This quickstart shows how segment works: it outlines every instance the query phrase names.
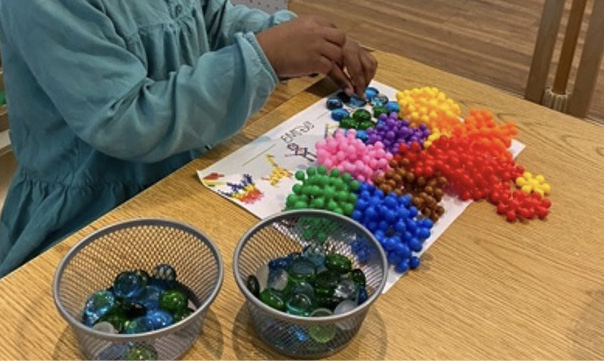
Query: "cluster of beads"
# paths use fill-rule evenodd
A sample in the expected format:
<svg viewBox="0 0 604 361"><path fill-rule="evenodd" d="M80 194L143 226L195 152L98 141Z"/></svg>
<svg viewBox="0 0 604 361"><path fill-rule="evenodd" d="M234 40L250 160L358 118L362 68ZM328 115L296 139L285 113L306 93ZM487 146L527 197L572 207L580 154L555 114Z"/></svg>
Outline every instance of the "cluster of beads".
<svg viewBox="0 0 604 361"><path fill-rule="evenodd" d="M353 192L359 188L359 182L353 179L349 173L341 174L337 168L331 169L329 175L325 166L320 166L316 168L312 167L307 168L306 172L302 171L297 171L295 175L296 179L301 182L294 185L292 189L293 192L286 198L286 210L311 208L316 209L324 209L337 213L350 216L357 200L357 195Z"/></svg>
<svg viewBox="0 0 604 361"><path fill-rule="evenodd" d="M534 177L530 172L524 172L522 176L518 177L515 182L517 187L521 188L522 191L528 194L533 193L531 192L537 193L542 197L551 192L551 186L545 181L545 177L542 175L538 175Z"/></svg>
<svg viewBox="0 0 604 361"><path fill-rule="evenodd" d="M426 87L422 88L418 88L398 92L396 96L400 106L400 117L408 120L414 125L418 126L423 123L427 124L430 129L449 129L459 123L459 118L461 111L460 106L435 87Z"/></svg>
<svg viewBox="0 0 604 361"><path fill-rule="evenodd" d="M371 182L376 174L388 170L388 163L393 155L385 150L383 143L379 142L369 145L364 144L363 141L357 138L355 129L351 129L346 132L342 129L338 129L334 136L328 136L324 141L320 141L316 143L317 153L317 159L318 163L325 166L329 170L336 168L342 172L350 173L353 177L360 181L366 181Z"/></svg>
<svg viewBox="0 0 604 361"><path fill-rule="evenodd" d="M401 144L409 145L413 142L418 142L422 144L424 139L431 133L426 124L422 124L418 127L411 126L409 122L405 120L398 120L398 117L396 113L391 113L388 117L384 114L380 115L378 125L374 128L367 129L368 140L367 138L367 144L374 144L378 142L383 143L387 151L394 154L398 151Z"/></svg>
<svg viewBox="0 0 604 361"><path fill-rule="evenodd" d="M422 218L419 214L419 210L412 203L412 198L409 194L400 196L394 193L385 194L383 191L368 183L362 183L359 192L359 197L352 218L364 225L371 231L387 253L389 262L395 266L395 270L401 273L410 268L417 268L420 262L418 257L412 254L422 250L424 241L430 236L433 221L428 218Z"/></svg>
<svg viewBox="0 0 604 361"><path fill-rule="evenodd" d="M508 184L502 184L494 188L490 198L493 204L497 206L497 213L505 216L509 222L513 222L519 219L524 219L528 220L536 218L545 219L549 212L551 205L551 201L537 193L528 194L518 190L511 191Z"/></svg>

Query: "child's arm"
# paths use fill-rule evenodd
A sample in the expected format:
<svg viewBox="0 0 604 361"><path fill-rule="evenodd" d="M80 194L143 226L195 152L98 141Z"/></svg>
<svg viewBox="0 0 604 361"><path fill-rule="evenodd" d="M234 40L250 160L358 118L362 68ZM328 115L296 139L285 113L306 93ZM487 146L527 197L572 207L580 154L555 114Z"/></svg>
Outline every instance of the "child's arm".
<svg viewBox="0 0 604 361"><path fill-rule="evenodd" d="M217 143L232 135L242 127L248 117L262 107L277 83L277 77L252 34L236 34L233 39L233 44L220 50L202 55L193 66L183 66L163 81L155 81L147 77L147 69L135 55L126 50L124 41L115 31L112 23L103 12L101 0L73 1L28 0L0 2L0 23L4 47L24 59L36 80L67 123L79 137L100 151L117 158L136 161L155 162L181 152Z"/></svg>
<svg viewBox="0 0 604 361"><path fill-rule="evenodd" d="M250 9L243 5L233 6L230 0L208 0L204 5L204 11L208 34L212 42L212 48L217 49L232 44L234 33L243 32L243 33L250 32L257 33L267 29L270 27L295 18L297 16L292 12L283 10L270 15L258 9Z"/></svg>

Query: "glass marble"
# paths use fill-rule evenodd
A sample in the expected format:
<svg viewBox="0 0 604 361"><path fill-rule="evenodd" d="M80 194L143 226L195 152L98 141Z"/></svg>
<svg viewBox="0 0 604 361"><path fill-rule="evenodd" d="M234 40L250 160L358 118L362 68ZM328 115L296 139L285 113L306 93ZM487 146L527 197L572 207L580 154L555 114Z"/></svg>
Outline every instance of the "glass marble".
<svg viewBox="0 0 604 361"><path fill-rule="evenodd" d="M352 107L359 108L364 107L367 103L367 101L356 95L352 95L350 98L350 100L349 105Z"/></svg>
<svg viewBox="0 0 604 361"><path fill-rule="evenodd" d="M99 320L99 324L101 322L106 323L110 323L117 332L120 333L124 330L124 326L128 319L124 314L115 312L111 312L103 317Z"/></svg>
<svg viewBox="0 0 604 361"><path fill-rule="evenodd" d="M259 297L260 292L260 288L258 280L256 276L252 275L251 275L247 278L246 282L246 286L247 288L254 296Z"/></svg>
<svg viewBox="0 0 604 361"><path fill-rule="evenodd" d="M341 121L344 119L349 117L350 115L349 111L345 109L341 108L340 109L336 109L331 112L331 118L336 121Z"/></svg>
<svg viewBox="0 0 604 361"><path fill-rule="evenodd" d="M386 95L382 94L378 94L371 100L372 104L374 107L379 106L386 106L389 101L388 97Z"/></svg>
<svg viewBox="0 0 604 361"><path fill-rule="evenodd" d="M103 321L101 322L97 322L92 328L97 331L105 333L114 334L119 333L116 329L112 324L108 322Z"/></svg>
<svg viewBox="0 0 604 361"><path fill-rule="evenodd" d="M351 101L351 97L346 94L346 93L342 91L338 93L336 95L343 103L347 104Z"/></svg>
<svg viewBox="0 0 604 361"><path fill-rule="evenodd" d="M113 291L115 295L120 298L126 298L126 299L135 297L141 290L143 286L143 282L140 276L134 272L130 271L120 273L115 279L113 286Z"/></svg>
<svg viewBox="0 0 604 361"><path fill-rule="evenodd" d="M308 316L313 308L313 303L311 299L307 295L303 294L293 294L288 300L286 304L287 312L293 315L304 316Z"/></svg>
<svg viewBox="0 0 604 361"><path fill-rule="evenodd" d="M331 253L326 256L325 263L327 269L337 272L341 274L350 272L352 269L352 263L349 258L343 255L336 253Z"/></svg>
<svg viewBox="0 0 604 361"><path fill-rule="evenodd" d="M124 334L136 334L148 332L153 330L153 325L151 321L146 317L139 317L132 320L126 322L124 329Z"/></svg>
<svg viewBox="0 0 604 361"><path fill-rule="evenodd" d="M259 289L261 293L267 286L269 274L270 270L269 269L268 264L266 264L262 266L256 271L256 277L258 281L259 285Z"/></svg>
<svg viewBox="0 0 604 361"><path fill-rule="evenodd" d="M336 329L334 325L330 324L323 324L319 325L315 324L308 327L308 334L315 342L320 343L326 343L332 340L336 333ZM334 313L328 309L320 308L313 311L310 315L310 317L324 317L329 316Z"/></svg>
<svg viewBox="0 0 604 361"><path fill-rule="evenodd" d="M314 281L315 287L315 291L320 289L324 289L333 290L337 285L339 281L339 277L338 273L330 270L325 271L321 272L316 276Z"/></svg>
<svg viewBox="0 0 604 361"><path fill-rule="evenodd" d="M342 299L334 296L332 295L328 295L318 294L317 292L317 295L315 299L315 301L318 306L332 310L341 302L342 302Z"/></svg>
<svg viewBox="0 0 604 361"><path fill-rule="evenodd" d="M194 310L188 307L174 312L173 315L173 322L175 323L179 322L188 317L193 313L194 313Z"/></svg>
<svg viewBox="0 0 604 361"><path fill-rule="evenodd" d="M282 297L282 295L279 291L269 288L267 288L260 293L260 300L268 306L278 310L285 311L286 309L286 305Z"/></svg>
<svg viewBox="0 0 604 361"><path fill-rule="evenodd" d="M368 110L364 109L358 109L353 113L352 118L358 122L371 121L372 115Z"/></svg>
<svg viewBox="0 0 604 361"><path fill-rule="evenodd" d="M364 272L360 269L356 269L352 270L350 274L350 278L358 285L365 286L366 282L366 278Z"/></svg>
<svg viewBox="0 0 604 361"><path fill-rule="evenodd" d="M175 269L171 265L167 264L159 264L152 270L152 275L154 279L162 281L167 284L170 284L176 281L177 275Z"/></svg>
<svg viewBox="0 0 604 361"><path fill-rule="evenodd" d="M125 360L158 360L158 354L156 350L150 345L134 345L129 348L125 356Z"/></svg>
<svg viewBox="0 0 604 361"><path fill-rule="evenodd" d="M127 302L122 302L119 306L119 312L125 315L126 317L131 319L143 316L147 313L147 308L143 305L139 303L135 302L125 301Z"/></svg>
<svg viewBox="0 0 604 361"><path fill-rule="evenodd" d="M379 90L374 87L367 87L365 93L366 98L369 100L373 99L378 93L379 95Z"/></svg>
<svg viewBox="0 0 604 361"><path fill-rule="evenodd" d="M162 289L158 287L153 285L149 285L144 287L135 298L136 302L141 304L149 310L153 310L159 308L159 301L163 291Z"/></svg>
<svg viewBox="0 0 604 361"><path fill-rule="evenodd" d="M340 282L339 282L334 291L334 296L343 299L348 299L356 295L357 287L357 286L354 281L350 280L351 279L347 279Z"/></svg>
<svg viewBox="0 0 604 361"><path fill-rule="evenodd" d="M382 114L387 114L388 112L387 108L384 106L373 107L373 114L375 118L380 118L378 117Z"/></svg>
<svg viewBox="0 0 604 361"><path fill-rule="evenodd" d="M313 242L304 248L302 254L305 258L313 262L316 267L322 267L325 263L325 249L324 245L317 243Z"/></svg>
<svg viewBox="0 0 604 361"><path fill-rule="evenodd" d="M351 300L344 300L337 305L334 310L334 314L341 314L346 313L354 309L358 306L356 302Z"/></svg>
<svg viewBox="0 0 604 361"><path fill-rule="evenodd" d="M287 271L283 269L278 269L269 273L269 277L267 285L268 288L271 288L279 291L283 291L287 286L289 280L289 276Z"/></svg>
<svg viewBox="0 0 604 361"><path fill-rule="evenodd" d="M343 103L341 99L337 97L331 97L327 99L326 105L329 110L333 110L344 107L343 106Z"/></svg>
<svg viewBox="0 0 604 361"><path fill-rule="evenodd" d="M360 286L358 287L357 300L357 304L360 305L365 302L368 298L368 294L365 286Z"/></svg>
<svg viewBox="0 0 604 361"><path fill-rule="evenodd" d="M168 326L173 324L173 315L168 312L164 310L154 310L149 312L148 311L146 318L148 319L153 330L157 330Z"/></svg>
<svg viewBox="0 0 604 361"><path fill-rule="evenodd" d="M304 328L300 326L296 325L292 325L288 327L288 332L292 337L293 339L299 343L304 343L309 341L309 337L308 334Z"/></svg>
<svg viewBox="0 0 604 361"><path fill-rule="evenodd" d="M118 344L111 344L100 352L96 358L98 360L121 360L125 359L125 356L128 350L128 346L122 342Z"/></svg>
<svg viewBox="0 0 604 361"><path fill-rule="evenodd" d="M287 269L290 265L292 261L292 258L288 257L279 257L269 261L268 266L269 266L269 270L272 271L280 269Z"/></svg>
<svg viewBox="0 0 604 361"><path fill-rule="evenodd" d="M293 261L290 266L288 272L289 277L296 282L312 280L315 276L316 272L316 267L314 263L310 260L306 258L301 257Z"/></svg>
<svg viewBox="0 0 604 361"><path fill-rule="evenodd" d="M398 102L396 101L389 101L386 105L386 109L388 113L393 113L391 112L399 113L400 111L400 107Z"/></svg>
<svg viewBox="0 0 604 361"><path fill-rule="evenodd" d="M186 307L188 303L188 297L183 291L176 289L166 290L161 296L160 299L160 307L167 310L174 312L178 310Z"/></svg>
<svg viewBox="0 0 604 361"><path fill-rule="evenodd" d="M357 124L357 123L353 118L349 117L346 117L341 120L340 125L341 128L349 129L352 128L356 128Z"/></svg>
<svg viewBox="0 0 604 361"><path fill-rule="evenodd" d="M144 270L140 269L138 269L133 272L141 278L142 285L144 286L148 284L150 279L150 276L148 272Z"/></svg>
<svg viewBox="0 0 604 361"><path fill-rule="evenodd" d="M115 306L116 302L114 294L112 292L105 290L94 292L85 303L84 312L84 318L87 325L91 326L98 320L103 316L109 312Z"/></svg>
<svg viewBox="0 0 604 361"><path fill-rule="evenodd" d="M312 300L315 296L315 292L313 286L309 283L305 281L300 282L296 283L291 283L292 287L288 290L285 290L290 294L302 294L307 295Z"/></svg>

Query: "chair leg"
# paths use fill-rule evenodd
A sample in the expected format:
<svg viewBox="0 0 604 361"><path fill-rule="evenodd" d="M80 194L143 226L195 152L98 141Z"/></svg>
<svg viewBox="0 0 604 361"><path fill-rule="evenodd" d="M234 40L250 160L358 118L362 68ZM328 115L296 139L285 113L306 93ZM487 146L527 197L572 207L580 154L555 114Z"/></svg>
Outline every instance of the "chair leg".
<svg viewBox="0 0 604 361"><path fill-rule="evenodd" d="M528 79L525 94L526 99L537 103L541 102L545 89L554 50L564 8L565 0L546 0L542 16Z"/></svg>
<svg viewBox="0 0 604 361"><path fill-rule="evenodd" d="M595 88L600 65L604 54L604 1L600 0L595 0L593 9L588 29L586 35L580 62L574 87L568 108L568 113L579 118L586 118L589 107Z"/></svg>

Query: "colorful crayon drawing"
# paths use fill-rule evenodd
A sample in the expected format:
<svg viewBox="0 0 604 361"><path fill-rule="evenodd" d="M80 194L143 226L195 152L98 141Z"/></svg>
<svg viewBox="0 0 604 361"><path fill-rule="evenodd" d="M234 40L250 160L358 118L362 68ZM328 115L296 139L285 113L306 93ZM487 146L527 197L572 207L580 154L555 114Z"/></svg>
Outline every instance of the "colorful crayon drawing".
<svg viewBox="0 0 604 361"><path fill-rule="evenodd" d="M269 181L272 186L276 186L284 178L293 178L293 173L289 170L279 165L275 160L274 156L270 154L267 154L266 157L269 163L271 163L272 171L270 175L261 179Z"/></svg>
<svg viewBox="0 0 604 361"><path fill-rule="evenodd" d="M251 175L245 173L242 180L238 183L232 183L228 182L227 185L231 188L231 192L218 191L220 194L231 199L237 200L243 203L248 204L252 204L261 199L264 195L256 186Z"/></svg>
<svg viewBox="0 0 604 361"><path fill-rule="evenodd" d="M210 188L226 184L226 182L224 181L220 181L219 179L224 177L224 174L213 172L202 179L202 183L206 186Z"/></svg>

